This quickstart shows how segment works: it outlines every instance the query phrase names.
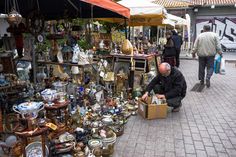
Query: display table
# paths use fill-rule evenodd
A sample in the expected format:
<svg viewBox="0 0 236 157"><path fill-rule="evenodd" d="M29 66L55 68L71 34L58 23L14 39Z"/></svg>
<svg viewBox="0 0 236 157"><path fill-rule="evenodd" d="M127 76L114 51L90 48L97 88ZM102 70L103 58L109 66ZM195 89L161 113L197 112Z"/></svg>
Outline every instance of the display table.
<svg viewBox="0 0 236 157"><path fill-rule="evenodd" d="M136 74L137 75L139 76L145 73L152 71L156 74L158 73L157 66L160 64L161 60L161 56L157 54L139 54L132 56L131 55L117 54L113 54L113 65L115 74L119 73L119 70L122 69L127 73L129 78L128 77L129 83L129 87L133 90L135 80L134 82L134 78ZM132 69L131 64L131 60L133 56L134 65L134 66ZM124 70L125 69L127 70Z"/></svg>
<svg viewBox="0 0 236 157"><path fill-rule="evenodd" d="M150 68L150 63L154 61L156 68L157 66L160 62L160 57L162 56L155 54L136 54L138 55L134 55L133 57L135 64L135 71L138 71L149 72L151 67ZM129 55L119 54L116 54L112 55L113 57L114 64L116 62L126 62L130 63L131 57L133 56Z"/></svg>
<svg viewBox="0 0 236 157"><path fill-rule="evenodd" d="M105 59L109 61L110 60L112 60L113 56L111 55L93 55L93 62L97 62L101 60L99 59Z"/></svg>

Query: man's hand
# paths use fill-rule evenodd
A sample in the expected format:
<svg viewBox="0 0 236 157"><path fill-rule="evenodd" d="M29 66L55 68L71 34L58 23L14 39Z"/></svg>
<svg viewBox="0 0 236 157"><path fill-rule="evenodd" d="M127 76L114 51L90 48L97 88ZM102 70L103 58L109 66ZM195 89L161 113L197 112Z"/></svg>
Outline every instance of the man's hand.
<svg viewBox="0 0 236 157"><path fill-rule="evenodd" d="M165 95L160 94L156 94L156 97L159 99L165 99Z"/></svg>
<svg viewBox="0 0 236 157"><path fill-rule="evenodd" d="M148 97L148 92L147 92L142 96L142 100L147 101Z"/></svg>

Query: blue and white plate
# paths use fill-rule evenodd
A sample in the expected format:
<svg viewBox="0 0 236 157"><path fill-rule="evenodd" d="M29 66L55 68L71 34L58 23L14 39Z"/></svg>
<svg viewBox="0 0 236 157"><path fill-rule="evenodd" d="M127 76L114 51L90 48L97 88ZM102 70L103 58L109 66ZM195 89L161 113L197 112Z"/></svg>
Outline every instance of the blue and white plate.
<svg viewBox="0 0 236 157"><path fill-rule="evenodd" d="M26 146L25 151L26 149L26 157L43 157L42 143L40 142L33 142ZM49 155L49 151L47 146L45 146L46 148L46 157L50 156Z"/></svg>

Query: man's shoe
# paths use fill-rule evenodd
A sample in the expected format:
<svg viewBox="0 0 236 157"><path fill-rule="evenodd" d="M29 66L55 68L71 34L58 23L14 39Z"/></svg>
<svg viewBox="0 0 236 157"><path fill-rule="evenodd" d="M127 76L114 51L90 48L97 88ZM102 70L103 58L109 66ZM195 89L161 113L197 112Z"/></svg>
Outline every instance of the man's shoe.
<svg viewBox="0 0 236 157"><path fill-rule="evenodd" d="M179 112L180 111L180 107L176 107L178 108L174 108L173 107L172 112Z"/></svg>
<svg viewBox="0 0 236 157"><path fill-rule="evenodd" d="M200 84L203 85L204 85L204 80L200 80Z"/></svg>
<svg viewBox="0 0 236 157"><path fill-rule="evenodd" d="M206 80L206 85L208 89L210 86L210 80Z"/></svg>
<svg viewBox="0 0 236 157"><path fill-rule="evenodd" d="M178 107L174 107L172 110L172 112L179 112L182 105L182 101Z"/></svg>

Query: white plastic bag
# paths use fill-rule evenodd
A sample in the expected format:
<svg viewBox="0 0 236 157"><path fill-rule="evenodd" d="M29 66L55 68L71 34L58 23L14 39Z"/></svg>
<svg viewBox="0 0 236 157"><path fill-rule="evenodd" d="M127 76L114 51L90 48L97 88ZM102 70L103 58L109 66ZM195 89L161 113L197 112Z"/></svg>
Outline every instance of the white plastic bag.
<svg viewBox="0 0 236 157"><path fill-rule="evenodd" d="M225 75L226 74L225 65L225 60L222 56L220 66L220 74Z"/></svg>

